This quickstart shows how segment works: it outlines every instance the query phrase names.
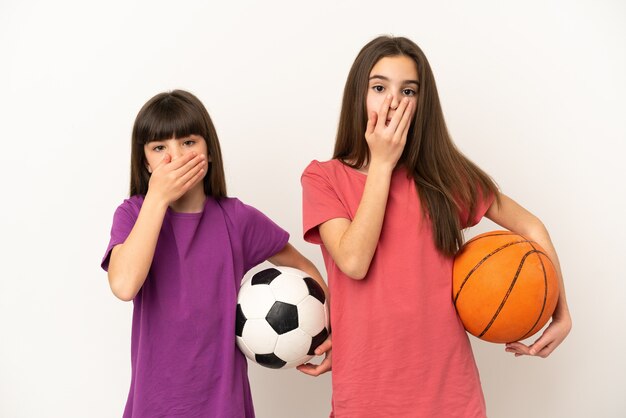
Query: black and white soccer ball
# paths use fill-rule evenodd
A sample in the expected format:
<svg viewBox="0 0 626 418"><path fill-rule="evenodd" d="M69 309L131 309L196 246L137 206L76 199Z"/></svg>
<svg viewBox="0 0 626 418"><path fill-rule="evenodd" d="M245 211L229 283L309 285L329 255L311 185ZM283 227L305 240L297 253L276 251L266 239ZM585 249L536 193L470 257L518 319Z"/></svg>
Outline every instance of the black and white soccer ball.
<svg viewBox="0 0 626 418"><path fill-rule="evenodd" d="M236 315L236 341L239 348L248 358L263 366L276 369L293 367L305 363L313 357L314 351L329 335L328 305L322 288L316 281L300 270L287 267L275 267L262 270L243 282L239 291Z"/></svg>

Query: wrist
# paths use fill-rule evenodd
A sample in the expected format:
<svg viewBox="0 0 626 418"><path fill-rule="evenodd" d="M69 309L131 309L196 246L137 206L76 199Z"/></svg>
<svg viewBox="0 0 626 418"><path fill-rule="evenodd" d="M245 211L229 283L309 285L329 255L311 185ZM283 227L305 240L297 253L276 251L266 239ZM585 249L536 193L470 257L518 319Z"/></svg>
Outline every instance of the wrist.
<svg viewBox="0 0 626 418"><path fill-rule="evenodd" d="M383 175L391 175L394 169L396 164L394 163L383 161L376 160L372 160L368 167L368 174L371 174L373 172Z"/></svg>
<svg viewBox="0 0 626 418"><path fill-rule="evenodd" d="M170 204L167 201L167 200L152 193L148 189L148 193L145 195L143 206L148 208L152 208L156 210L165 212Z"/></svg>
<svg viewBox="0 0 626 418"><path fill-rule="evenodd" d="M571 324L571 316L568 308L566 303L559 301L552 316L552 319L556 321L567 323Z"/></svg>

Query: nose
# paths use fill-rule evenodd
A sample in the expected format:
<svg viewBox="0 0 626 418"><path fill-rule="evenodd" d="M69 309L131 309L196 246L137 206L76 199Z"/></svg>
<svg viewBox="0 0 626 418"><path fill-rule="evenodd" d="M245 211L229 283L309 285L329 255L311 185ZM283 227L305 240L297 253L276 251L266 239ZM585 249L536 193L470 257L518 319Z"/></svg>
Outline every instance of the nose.
<svg viewBox="0 0 626 418"><path fill-rule="evenodd" d="M400 101L400 97L399 99L398 95L394 94L392 97L392 100L390 106L391 109L395 110L398 108Z"/></svg>
<svg viewBox="0 0 626 418"><path fill-rule="evenodd" d="M175 144L174 146L169 149L172 159L172 161L180 157L184 154L183 148L177 145L179 144Z"/></svg>

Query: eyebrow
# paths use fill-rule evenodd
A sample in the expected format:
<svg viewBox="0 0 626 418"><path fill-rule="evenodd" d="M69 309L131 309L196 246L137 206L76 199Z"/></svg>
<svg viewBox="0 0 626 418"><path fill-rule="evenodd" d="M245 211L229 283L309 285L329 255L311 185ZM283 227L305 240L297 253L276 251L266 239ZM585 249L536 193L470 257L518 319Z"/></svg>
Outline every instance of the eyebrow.
<svg viewBox="0 0 626 418"><path fill-rule="evenodd" d="M374 75L369 78L370 81L374 79L380 79L385 81L389 81L391 80L387 77L380 75ZM402 84L414 84L418 86L419 86L419 84L418 80L404 80Z"/></svg>
<svg viewBox="0 0 626 418"><path fill-rule="evenodd" d="M170 138L156 139L149 142L164 142L168 141L172 139L178 141L185 140L183 141L189 140L193 140L192 136L196 134L192 134L184 137Z"/></svg>

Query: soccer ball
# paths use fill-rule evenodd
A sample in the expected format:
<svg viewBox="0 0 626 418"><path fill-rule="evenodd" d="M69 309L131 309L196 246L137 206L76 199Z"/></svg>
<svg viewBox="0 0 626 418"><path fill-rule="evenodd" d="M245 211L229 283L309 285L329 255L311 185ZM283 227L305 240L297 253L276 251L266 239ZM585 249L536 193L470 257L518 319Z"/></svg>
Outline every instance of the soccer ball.
<svg viewBox="0 0 626 418"><path fill-rule="evenodd" d="M305 363L313 357L314 351L329 335L328 307L324 292L317 282L302 271L287 267L275 267L263 270L255 274L249 279L243 282L239 291L236 315L236 341L239 348L248 358L263 366L276 369L293 367Z"/></svg>

